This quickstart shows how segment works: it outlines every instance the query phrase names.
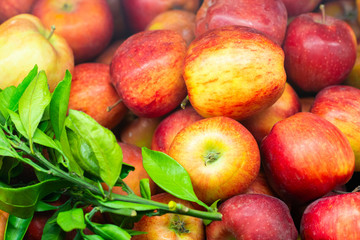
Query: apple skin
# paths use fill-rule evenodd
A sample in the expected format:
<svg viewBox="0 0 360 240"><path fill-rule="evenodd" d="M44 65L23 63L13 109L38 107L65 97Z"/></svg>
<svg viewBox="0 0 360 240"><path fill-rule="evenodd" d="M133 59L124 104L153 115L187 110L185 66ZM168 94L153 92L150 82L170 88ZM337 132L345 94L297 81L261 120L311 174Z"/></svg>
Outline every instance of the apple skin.
<svg viewBox="0 0 360 240"><path fill-rule="evenodd" d="M194 191L200 200L209 205L219 199L224 200L245 191L255 179L259 172L260 166L260 154L258 146L254 138L251 134L245 127L235 120L227 117L213 117L197 121L181 130L175 137L167 154L181 164L189 174L193 185Z"/></svg>
<svg viewBox="0 0 360 240"><path fill-rule="evenodd" d="M311 97L313 96L309 97L304 97L300 98L301 107L301 111L304 112L309 112L312 105L315 99L315 97Z"/></svg>
<svg viewBox="0 0 360 240"><path fill-rule="evenodd" d="M107 128L112 129L121 122L128 110L122 102L119 103L109 111L107 111L107 107L112 106L121 99L112 85L110 78L110 70L109 65L98 63L83 63L75 66L72 81L69 102L69 109L72 109L84 112L89 115L101 125Z"/></svg>
<svg viewBox="0 0 360 240"><path fill-rule="evenodd" d="M230 198L221 204L218 210L223 216L221 221L214 221L206 226L206 234L207 240L230 240L234 239L249 240L271 240L275 239L282 240L296 240L298 236L298 232L291 217L289 209L285 203L279 199L274 197L262 194L241 194Z"/></svg>
<svg viewBox="0 0 360 240"><path fill-rule="evenodd" d="M286 8L288 15L288 17L292 17L297 16L304 13L312 12L319 4L322 0L304 0L300 1L288 0L282 0Z"/></svg>
<svg viewBox="0 0 360 240"><path fill-rule="evenodd" d="M24 13L30 13L31 9L33 5L36 0L1 0L0 3L0 23L1 23L14 16Z"/></svg>
<svg viewBox="0 0 360 240"><path fill-rule="evenodd" d="M29 14L19 14L9 19L0 25L0 57L0 88L2 89L13 85L17 86L37 63L39 70L44 70L47 76L50 90L53 91L57 85L64 77L66 70L73 71L74 65L74 58L72 50L64 38L54 33L48 41L47 37L50 36L50 31L46 30L40 19L33 15Z"/></svg>
<svg viewBox="0 0 360 240"><path fill-rule="evenodd" d="M360 44L358 44L357 47L357 55L355 63L349 74L343 83L346 85L358 88L359 90L360 88Z"/></svg>
<svg viewBox="0 0 360 240"><path fill-rule="evenodd" d="M280 98L271 106L260 112L255 114L244 120L240 122L250 131L260 145L263 138L268 134L275 123L288 117L296 113L301 111L301 105L300 100L297 94L293 88L287 83L284 91Z"/></svg>
<svg viewBox="0 0 360 240"><path fill-rule="evenodd" d="M360 239L360 192L353 192L355 193L340 194L321 198L313 202L306 208L302 217L300 227L301 239L305 240L312 239Z"/></svg>
<svg viewBox="0 0 360 240"><path fill-rule="evenodd" d="M100 63L106 64L110 65L112 60L113 56L115 53L118 47L122 44L124 40L122 39L118 39L120 40L116 40L113 42L103 51L101 53L95 60L95 62Z"/></svg>
<svg viewBox="0 0 360 240"><path fill-rule="evenodd" d="M252 183L243 193L244 194L263 194L275 197L279 197L277 195L271 187L268 182L266 178L266 176L263 170L262 171L261 169L256 178Z"/></svg>
<svg viewBox="0 0 360 240"><path fill-rule="evenodd" d="M295 17L288 26L283 46L285 54L285 68L289 81L295 84L302 90L306 92L317 92L326 87L332 85L341 84L347 77L354 65L356 58L356 49L357 43L355 34L351 27L344 21L330 16L326 16L325 24L322 23L322 15L319 13L306 13Z"/></svg>
<svg viewBox="0 0 360 240"><path fill-rule="evenodd" d="M279 196L286 202L297 204L303 204L316 199L326 194L339 185L343 185L349 181L353 175L355 164L355 158L349 142L344 134L334 125L325 119L315 114L307 112L300 112L276 123L268 135L263 140L260 147L264 170L270 185Z"/></svg>
<svg viewBox="0 0 360 240"><path fill-rule="evenodd" d="M201 116L205 117L224 116L239 120L244 119L270 106L278 100L284 90L286 81L286 76L284 66L284 53L282 48L254 29L243 26L226 26L210 30L193 40L189 47L185 60L183 74L187 89L190 103Z"/></svg>
<svg viewBox="0 0 360 240"><path fill-rule="evenodd" d="M273 41L278 44L281 45L284 39L287 25L287 12L285 6L281 0L208 0L204 0L196 15L196 26L195 33L197 37L208 30L224 26L233 25L247 26L258 30L263 33Z"/></svg>
<svg viewBox="0 0 360 240"><path fill-rule="evenodd" d="M7 212L0 210L0 238L3 239L4 239L5 233L7 222L9 215Z"/></svg>
<svg viewBox="0 0 360 240"><path fill-rule="evenodd" d="M169 10L159 14L147 25L146 30L151 30L168 29L176 31L182 36L188 46L195 37L195 13L189 11L176 9L177 10Z"/></svg>
<svg viewBox="0 0 360 240"><path fill-rule="evenodd" d="M182 77L183 63L186 52L187 46L185 41L180 34L172 30L149 30L134 34L125 40L116 51L114 55L110 66L110 70L112 82L118 93L122 98L125 105L137 116L150 118L163 116L178 107L186 95L186 87Z"/></svg>
<svg viewBox="0 0 360 240"><path fill-rule="evenodd" d="M131 239L134 240L157 240L161 239L172 240L205 240L205 232L203 222L200 218L193 217L189 216L168 213L161 216L151 216L153 217L144 216L140 221L135 223L133 230L146 232L146 234L133 236ZM168 193L158 193L160 194L153 195L151 199L155 201L168 204L170 201L174 201L180 203L189 208L195 209L190 202L177 198L173 196ZM183 224L184 229L190 232L179 232L171 227L175 225L181 226Z"/></svg>
<svg viewBox="0 0 360 240"><path fill-rule="evenodd" d="M158 15L163 12L170 10L177 9L181 9L195 13L198 9L200 4L200 0L155 0L122 0L123 7L125 15L125 22L129 29L131 33L136 33L144 30L151 21Z"/></svg>
<svg viewBox="0 0 360 240"><path fill-rule="evenodd" d="M173 140L179 131L197 121L203 119L194 109L192 106L188 106L184 109L180 109L174 112L162 120L157 127L153 135L151 146L152 150L160 151L166 153L168 153L170 147Z"/></svg>
<svg viewBox="0 0 360 240"><path fill-rule="evenodd" d="M313 104L309 112L319 115L333 124L343 132L349 141L355 155L355 171L360 171L360 89L349 86L333 85L321 90L316 96Z"/></svg>
<svg viewBox="0 0 360 240"><path fill-rule="evenodd" d="M77 64L91 60L102 52L107 46L112 38L114 27L113 17L109 6L106 0L89 0L85 1L73 0L38 0L34 5L31 13L39 17L45 26L49 29L53 24L56 28L56 33L64 37L71 47L74 53L75 63Z"/></svg>

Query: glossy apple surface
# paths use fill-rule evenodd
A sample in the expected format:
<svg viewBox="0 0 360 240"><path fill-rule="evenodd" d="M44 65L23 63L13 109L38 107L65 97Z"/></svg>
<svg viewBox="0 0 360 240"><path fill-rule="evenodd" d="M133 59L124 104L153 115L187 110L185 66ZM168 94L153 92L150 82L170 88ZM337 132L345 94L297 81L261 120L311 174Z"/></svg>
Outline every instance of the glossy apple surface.
<svg viewBox="0 0 360 240"><path fill-rule="evenodd" d="M210 204L219 199L224 200L246 190L254 180L258 174L260 166L260 155L258 146L254 138L246 128L238 122L228 117L213 117L197 121L181 130L175 137L170 147L168 154L183 166L190 176L195 192L199 199L208 204Z"/></svg>
<svg viewBox="0 0 360 240"><path fill-rule="evenodd" d="M353 174L355 165L355 156L350 144L345 135L334 125L325 119L315 114L307 112L300 112L276 123L270 132L263 140L261 146L262 159L265 172L268 180L271 186L279 195L285 201L297 204L302 204L318 198L326 194L339 185L343 185L349 181Z"/></svg>
<svg viewBox="0 0 360 240"><path fill-rule="evenodd" d="M207 240L230 240L234 239L249 240L263 240L267 239L290 240L296 240L298 236L298 233L291 216L289 209L285 203L279 199L274 197L262 194L240 194L227 200L221 204L218 210L223 215L221 221L214 221L206 227L206 234Z"/></svg>
<svg viewBox="0 0 360 240"><path fill-rule="evenodd" d="M187 46L185 41L180 34L172 30L149 30L134 34L125 40L116 51L114 55L110 66L110 70L112 82L117 91L122 98L125 105L136 115L142 117L159 117L168 113L178 107L186 95L186 87L182 77L184 57L185 57Z"/></svg>
<svg viewBox="0 0 360 240"><path fill-rule="evenodd" d="M301 239L307 240L312 239L360 239L360 193L358 192L351 193L342 194L321 198L310 204L305 210L301 220L301 228L300 226Z"/></svg>
<svg viewBox="0 0 360 240"><path fill-rule="evenodd" d="M122 102L118 103L109 112L107 108L118 102L120 98L115 89L111 83L109 65L98 63L83 63L75 66L73 75L69 101L69 109L72 109L84 112L89 115L101 125L107 128L112 129L121 122L128 110Z"/></svg>
<svg viewBox="0 0 360 240"><path fill-rule="evenodd" d="M247 26L258 30L263 33L273 41L278 44L281 45L284 39L287 23L287 12L285 6L281 0L206 0L202 4L196 15L196 28L195 33L197 37L208 30L224 26L233 25Z"/></svg>
<svg viewBox="0 0 360 240"><path fill-rule="evenodd" d="M278 100L284 90L286 81L286 76L284 68L284 52L279 46L260 33L256 30L242 26L225 26L208 31L194 40L190 45L185 59L183 76L187 87L189 99L191 104L199 114L205 117L224 116L240 120L244 119L270 106Z"/></svg>
<svg viewBox="0 0 360 240"><path fill-rule="evenodd" d="M113 28L114 23L112 14L109 6L106 0L88 0L84 1L76 0L39 0L33 5L32 14L39 17L44 24L49 29L53 24L56 28L56 33L64 37L71 47L74 53L75 60L76 64L87 61L90 61L104 50L109 43L112 37L114 29Z"/></svg>
<svg viewBox="0 0 360 240"><path fill-rule="evenodd" d="M349 86L335 85L334 86L330 86L320 91L316 96L313 104L310 110L311 112L320 116L331 122L343 132L349 141L355 155L355 171L360 171L360 89Z"/></svg>
<svg viewBox="0 0 360 240"><path fill-rule="evenodd" d="M321 1L322 0L304 0L300 1L288 0L282 0L282 1L286 7L287 13L288 11L288 16L291 17L299 15L303 13L313 12L312 11L318 6Z"/></svg>
<svg viewBox="0 0 360 240"><path fill-rule="evenodd" d="M9 19L0 25L0 88L3 89L8 86L14 85L17 86L27 75L31 71L37 63L39 70L45 70L51 92L53 91L58 83L63 80L66 70L73 71L74 65L74 57L71 48L64 38L55 33L51 35L49 30L45 28L40 19L30 14L20 14Z"/></svg>
<svg viewBox="0 0 360 240"><path fill-rule="evenodd" d="M306 92L317 92L326 87L331 85L340 84L345 80L353 67L356 59L356 49L357 43L355 34L351 27L344 21L327 15L324 21L321 13L308 13L297 16L288 26L283 46L285 54L285 69L290 82L294 83L302 90Z"/></svg>
<svg viewBox="0 0 360 240"><path fill-rule="evenodd" d="M168 213L161 216L151 216L153 217L144 216L140 221L135 224L133 229L137 231L141 231L147 233L141 235L133 236L132 239L135 240L157 240L161 239L174 240L204 240L205 238L204 226L202 220L199 218L188 216ZM158 202L164 203L168 204L171 200L182 204L187 207L194 209L194 208L190 202L176 198L168 193L158 193L160 194L153 195L151 199Z"/></svg>
<svg viewBox="0 0 360 240"><path fill-rule="evenodd" d="M300 101L298 96L294 89L287 83L285 89L281 96L274 104L262 111L249 117L241 122L252 134L254 136L258 143L261 143L262 139L268 134L275 123L288 117L300 111L301 107Z"/></svg>
<svg viewBox="0 0 360 240"><path fill-rule="evenodd" d="M180 109L174 112L162 120L157 127L153 135L151 146L152 150L160 151L166 153L168 153L170 147L173 140L179 131L193 123L199 120L204 119L190 106L188 106L184 109Z"/></svg>

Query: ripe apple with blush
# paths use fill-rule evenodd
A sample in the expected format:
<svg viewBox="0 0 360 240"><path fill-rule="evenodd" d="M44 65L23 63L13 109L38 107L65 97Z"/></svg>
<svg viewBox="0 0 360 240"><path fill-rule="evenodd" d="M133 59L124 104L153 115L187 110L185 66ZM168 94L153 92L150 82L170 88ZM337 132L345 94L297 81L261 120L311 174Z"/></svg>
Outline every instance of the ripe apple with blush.
<svg viewBox="0 0 360 240"><path fill-rule="evenodd" d="M243 26L237 26L233 25L216 28L208 31L193 40L188 49L185 59L183 74L187 89L190 103L201 116L205 117L224 116L239 120L244 119L270 106L279 99L284 90L286 81L286 75L284 67L284 53L281 47L255 29Z"/></svg>
<svg viewBox="0 0 360 240"><path fill-rule="evenodd" d="M146 117L151 118L163 116L178 107L186 95L186 87L182 75L184 58L187 50L187 46L185 41L180 34L173 30L148 30L134 34L128 38L119 46L114 55L110 67L111 78L113 84L124 103L134 114L140 117Z"/></svg>
<svg viewBox="0 0 360 240"><path fill-rule="evenodd" d="M322 0L304 0L300 1L288 0L282 0L285 6L289 17L292 17L297 16L301 14L311 12L316 9L316 7L320 4Z"/></svg>
<svg viewBox="0 0 360 240"><path fill-rule="evenodd" d="M250 131L260 145L263 138L268 134L275 123L288 117L296 113L301 111L301 106L299 98L297 94L293 88L287 83L285 89L280 98L272 105L268 108L245 119L240 122Z"/></svg>
<svg viewBox="0 0 360 240"><path fill-rule="evenodd" d="M58 34L64 37L71 47L74 53L75 63L77 64L91 60L102 52L107 46L112 38L114 21L110 8L106 0L88 0L84 1L72 0L37 0L33 7L31 13L40 18L44 25L49 28L54 25Z"/></svg>
<svg viewBox="0 0 360 240"><path fill-rule="evenodd" d="M98 57L96 57L95 62L100 63L106 64L110 65L114 54L119 46L122 44L124 40L122 39L112 42L108 47L105 48Z"/></svg>
<svg viewBox="0 0 360 240"><path fill-rule="evenodd" d="M45 70L50 90L53 91L57 85L64 77L66 70L73 71L74 65L74 58L72 50L66 40L58 34L46 29L40 19L33 15L29 14L19 14L7 20L0 25L0 87L2 89L12 85L17 86L37 64L39 70Z"/></svg>
<svg viewBox="0 0 360 240"><path fill-rule="evenodd" d="M200 0L123 0L122 2L125 15L125 22L129 29L131 33L136 33L144 30L151 21L159 14L169 10L180 9L188 11L195 13L198 9L200 4Z"/></svg>
<svg viewBox="0 0 360 240"><path fill-rule="evenodd" d="M195 33L197 37L208 30L224 26L237 25L250 27L258 30L266 35L270 39L279 45L281 45L284 39L287 25L287 12L284 3L280 0L208 0L204 0L196 15L196 26Z"/></svg>
<svg viewBox="0 0 360 240"><path fill-rule="evenodd" d="M321 198L311 203L305 210L302 216L300 228L301 239L305 240L314 239L360 239L360 192L351 192L353 193L339 194Z"/></svg>
<svg viewBox="0 0 360 240"><path fill-rule="evenodd" d="M121 99L112 85L110 78L110 70L109 65L98 63L83 63L75 66L73 75L69 101L69 109L79 110L89 115L101 125L107 128L112 129L121 122L128 110L122 102L116 103ZM113 105L117 103L109 112L107 109L108 107Z"/></svg>
<svg viewBox="0 0 360 240"><path fill-rule="evenodd" d="M356 58L356 50L357 42L355 34L351 27L344 21L330 16L326 16L324 12L320 13L308 13L302 14L294 18L288 26L283 46L285 54L285 67L289 82L293 83L303 91L315 93L328 86L332 85L341 84L347 77L354 65Z"/></svg>
<svg viewBox="0 0 360 240"><path fill-rule="evenodd" d="M179 131L193 123L199 120L203 119L194 109L190 104L186 108L177 110L162 120L157 127L153 135L151 146L152 150L160 151L166 153L168 153L170 147L173 140Z"/></svg>
<svg viewBox="0 0 360 240"><path fill-rule="evenodd" d="M234 239L249 240L271 240L275 239L282 240L296 240L298 236L298 232L291 217L289 209L285 203L279 199L274 197L262 194L241 194L232 197L221 204L218 210L223 216L221 221L214 221L206 226L206 234L207 240L230 240Z"/></svg>
<svg viewBox="0 0 360 240"><path fill-rule="evenodd" d="M255 179L259 172L260 166L260 154L258 146L255 139L247 129L236 120L226 117L212 117L197 121L184 128L175 136L167 154L181 164L189 174L193 185L194 191L200 200L209 205L219 199L225 200L246 190Z"/></svg>
<svg viewBox="0 0 360 240"><path fill-rule="evenodd" d="M244 194L263 194L275 197L279 197L278 196L271 187L268 182L266 178L266 176L263 170L261 169L259 172L259 173L255 179L252 183L243 193Z"/></svg>
<svg viewBox="0 0 360 240"><path fill-rule="evenodd" d="M185 240L189 239L194 240L205 240L205 234L204 227L202 219L190 216L181 215L168 213L160 216L143 216L141 220L135 223L133 230L140 231L145 233L141 235L137 235L132 237L133 240L157 240L161 239L174 240ZM167 193L159 193L151 197L152 200L163 203L168 203L171 201L182 204L187 207L194 209L192 203L175 197Z"/></svg>
<svg viewBox="0 0 360 240"><path fill-rule="evenodd" d="M270 132L263 140L260 148L262 156L262 161L265 173L272 189L286 202L297 204L304 204L316 199L326 194L338 186L346 184L351 178L354 172L355 162L355 158L354 153L348 140L344 134L334 125L325 119L315 114L307 112L300 112L276 123Z"/></svg>
<svg viewBox="0 0 360 240"><path fill-rule="evenodd" d="M0 1L0 23L1 23L14 16L24 13L30 13L31 9L33 5L36 0L4 0Z"/></svg>
<svg viewBox="0 0 360 240"><path fill-rule="evenodd" d="M360 89L349 86L338 85L334 85L323 89L317 94L310 110L310 112L322 117L333 124L342 131L349 141L355 155L355 171L360 171Z"/></svg>

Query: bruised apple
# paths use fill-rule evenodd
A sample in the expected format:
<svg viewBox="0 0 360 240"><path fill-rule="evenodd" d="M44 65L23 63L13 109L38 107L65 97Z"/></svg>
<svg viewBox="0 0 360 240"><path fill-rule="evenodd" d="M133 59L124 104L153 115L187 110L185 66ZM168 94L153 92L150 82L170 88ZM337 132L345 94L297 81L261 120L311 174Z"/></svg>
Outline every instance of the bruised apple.
<svg viewBox="0 0 360 240"><path fill-rule="evenodd" d="M218 199L224 200L245 191L255 179L259 172L260 166L260 155L258 146L255 139L247 129L237 121L227 117L212 117L197 121L181 130L175 137L170 147L168 154L170 156L183 166L190 176L195 192L199 199L208 204L211 204Z"/></svg>
<svg viewBox="0 0 360 240"><path fill-rule="evenodd" d="M284 53L281 47L254 29L242 26L226 26L207 31L192 41L186 54L183 74L187 89L190 102L197 112L204 117L224 116L232 118L237 120L241 120L269 107L279 99L285 89L286 77L284 66Z"/></svg>

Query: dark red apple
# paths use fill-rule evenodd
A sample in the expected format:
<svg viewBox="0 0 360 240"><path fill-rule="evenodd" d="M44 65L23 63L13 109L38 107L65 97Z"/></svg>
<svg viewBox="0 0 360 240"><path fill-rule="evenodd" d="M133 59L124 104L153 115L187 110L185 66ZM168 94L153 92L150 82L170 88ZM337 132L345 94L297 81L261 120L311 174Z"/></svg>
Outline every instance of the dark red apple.
<svg viewBox="0 0 360 240"><path fill-rule="evenodd" d="M302 90L306 92L317 92L328 86L342 83L350 72L354 65L356 58L356 49L357 43L355 34L351 27L344 21L330 16L325 16L319 13L306 13L296 17L288 26L283 46L285 54L285 67L289 82L293 83Z"/></svg>
<svg viewBox="0 0 360 240"><path fill-rule="evenodd" d="M312 12L318 5L322 0L303 0L299 1L293 0L282 0L286 7L287 13L288 11L288 16L291 17L299 15L303 13L305 13Z"/></svg>
<svg viewBox="0 0 360 240"><path fill-rule="evenodd" d="M341 194L320 198L309 205L305 210L302 217L300 227L301 239L305 240L316 239L360 239L360 192L355 192L353 193Z"/></svg>
<svg viewBox="0 0 360 240"><path fill-rule="evenodd" d="M355 160L354 153L349 142L344 134L333 124L321 117L315 114L307 112L300 112L276 123L268 135L262 140L261 148L263 166L268 180L271 186L279 195L283 199L287 202L298 204L302 204L316 199L326 194L339 185L343 185L349 181L353 175L355 164Z"/></svg>
<svg viewBox="0 0 360 240"><path fill-rule="evenodd" d="M277 198L262 194L243 194L232 197L221 204L218 210L223 216L221 221L214 221L206 227L206 234L207 240L230 240L234 239L249 240L296 240L298 236L298 233L290 214L289 208L284 202Z"/></svg>
<svg viewBox="0 0 360 240"><path fill-rule="evenodd" d="M196 16L196 25L195 34L198 36L211 29L229 25L238 25L250 27L259 30L276 43L280 45L282 44L284 38L287 25L287 14L285 6L281 0L204 0Z"/></svg>

